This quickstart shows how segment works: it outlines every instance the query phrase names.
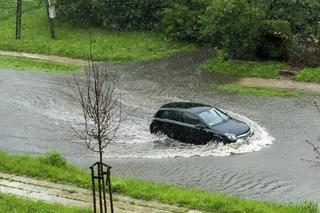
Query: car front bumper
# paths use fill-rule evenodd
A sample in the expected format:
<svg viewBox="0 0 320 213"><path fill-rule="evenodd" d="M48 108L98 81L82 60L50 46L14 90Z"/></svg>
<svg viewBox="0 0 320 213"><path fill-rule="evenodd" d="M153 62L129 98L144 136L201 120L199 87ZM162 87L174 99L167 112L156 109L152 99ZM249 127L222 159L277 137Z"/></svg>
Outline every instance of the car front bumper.
<svg viewBox="0 0 320 213"><path fill-rule="evenodd" d="M254 135L254 131L251 129L248 130L248 131L242 134L237 136L237 139L245 139Z"/></svg>

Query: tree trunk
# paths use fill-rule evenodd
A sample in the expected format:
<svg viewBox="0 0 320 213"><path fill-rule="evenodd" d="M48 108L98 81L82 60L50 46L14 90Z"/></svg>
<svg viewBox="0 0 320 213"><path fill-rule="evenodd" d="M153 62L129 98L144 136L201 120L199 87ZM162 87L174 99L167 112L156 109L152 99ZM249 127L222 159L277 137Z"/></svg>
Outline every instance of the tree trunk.
<svg viewBox="0 0 320 213"><path fill-rule="evenodd" d="M16 39L20 39L21 37L21 19L22 13L21 15L22 11L22 0L17 0L16 15Z"/></svg>
<svg viewBox="0 0 320 213"><path fill-rule="evenodd" d="M102 154L103 156L103 151L101 147L101 142L99 142L99 160L101 164L103 163L103 159Z"/></svg>

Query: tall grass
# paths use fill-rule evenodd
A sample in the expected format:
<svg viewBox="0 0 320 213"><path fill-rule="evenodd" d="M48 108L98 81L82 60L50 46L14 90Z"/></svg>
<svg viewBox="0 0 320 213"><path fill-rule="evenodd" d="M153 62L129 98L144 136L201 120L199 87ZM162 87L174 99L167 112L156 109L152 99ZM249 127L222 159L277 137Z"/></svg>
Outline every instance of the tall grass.
<svg viewBox="0 0 320 213"><path fill-rule="evenodd" d="M320 69L319 67L317 68L305 68L299 72L296 76L294 76L293 80L300 81L311 82L320 83Z"/></svg>

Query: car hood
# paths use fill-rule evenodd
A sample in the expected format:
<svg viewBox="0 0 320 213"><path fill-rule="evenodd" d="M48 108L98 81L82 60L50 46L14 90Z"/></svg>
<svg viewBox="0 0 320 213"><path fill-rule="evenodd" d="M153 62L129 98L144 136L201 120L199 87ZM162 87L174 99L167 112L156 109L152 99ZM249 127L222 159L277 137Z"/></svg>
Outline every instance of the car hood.
<svg viewBox="0 0 320 213"><path fill-rule="evenodd" d="M210 127L213 130L223 134L230 133L228 134L233 134L237 135L237 136L246 132L250 129L248 125L242 122L232 118L231 118L224 122Z"/></svg>

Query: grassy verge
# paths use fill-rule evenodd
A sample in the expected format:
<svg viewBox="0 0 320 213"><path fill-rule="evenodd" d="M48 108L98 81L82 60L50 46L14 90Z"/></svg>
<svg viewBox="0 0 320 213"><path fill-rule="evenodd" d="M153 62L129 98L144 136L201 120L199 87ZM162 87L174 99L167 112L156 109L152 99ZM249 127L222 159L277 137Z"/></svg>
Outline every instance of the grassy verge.
<svg viewBox="0 0 320 213"><path fill-rule="evenodd" d="M212 85L212 88L221 91L231 93L237 93L250 95L261 96L279 97L286 98L292 98L311 95L317 95L313 93L312 93L297 91L288 90L284 89L269 88L255 87L248 87L240 85L234 84L216 84Z"/></svg>
<svg viewBox="0 0 320 213"><path fill-rule="evenodd" d="M252 77L271 78L275 78L279 76L279 72L283 69L288 66L287 64L274 61L270 61L260 62L255 61L233 60L223 60L219 56L212 59L202 64L202 68L208 72L237 77Z"/></svg>
<svg viewBox="0 0 320 213"><path fill-rule="evenodd" d="M320 83L320 68L305 68L299 72L296 76L294 76L293 80L300 81L311 82Z"/></svg>
<svg viewBox="0 0 320 213"><path fill-rule="evenodd" d="M57 39L53 40L49 38L48 25L46 15L46 10L43 8L33 10L24 12L22 18L22 39L17 41L15 38L15 13L12 13L12 17L6 19L0 20L0 49L12 51L22 51L36 53L41 53L87 59L88 57L90 37L88 28L79 28L63 23L55 22L55 30L57 35ZM156 33L140 32L111 32L101 28L99 29L92 29L92 36L94 40L93 47L93 56L95 60L111 61L116 62L125 62L154 59L174 54L175 53L181 51L194 49L193 45L184 44L168 41L163 36ZM0 8L0 14L6 11L8 8Z"/></svg>
<svg viewBox="0 0 320 213"><path fill-rule="evenodd" d="M31 59L19 57L0 56L0 68L11 68L19 70L39 70L47 72L69 72L78 71L82 68L80 66L70 65L65 65L52 62L47 62L47 61Z"/></svg>
<svg viewBox="0 0 320 213"><path fill-rule="evenodd" d="M256 213L271 213L276 212L287 213L309 213L318 212L316 204L311 203L307 203L299 205L289 204L276 204L274 203L250 200L218 193L201 191L201 190L183 188L171 185L146 182L141 180L117 178L113 178L113 187L115 192L131 196L135 198L150 200L157 200L162 202L210 212L225 213L240 213L245 212ZM0 171L13 174L24 175L57 182L74 184L86 188L90 187L89 171L84 171L66 162L64 158L57 153L52 153L45 156L35 157L27 155L11 155L2 151L0 153Z"/></svg>
<svg viewBox="0 0 320 213"><path fill-rule="evenodd" d="M36 201L8 195L0 193L0 212L3 213L13 212L22 213L35 213L39 212L44 213L54 213L52 212L59 213L87 213L92 212L88 209L84 209L68 207L62 205L54 204L49 204L44 202Z"/></svg>

